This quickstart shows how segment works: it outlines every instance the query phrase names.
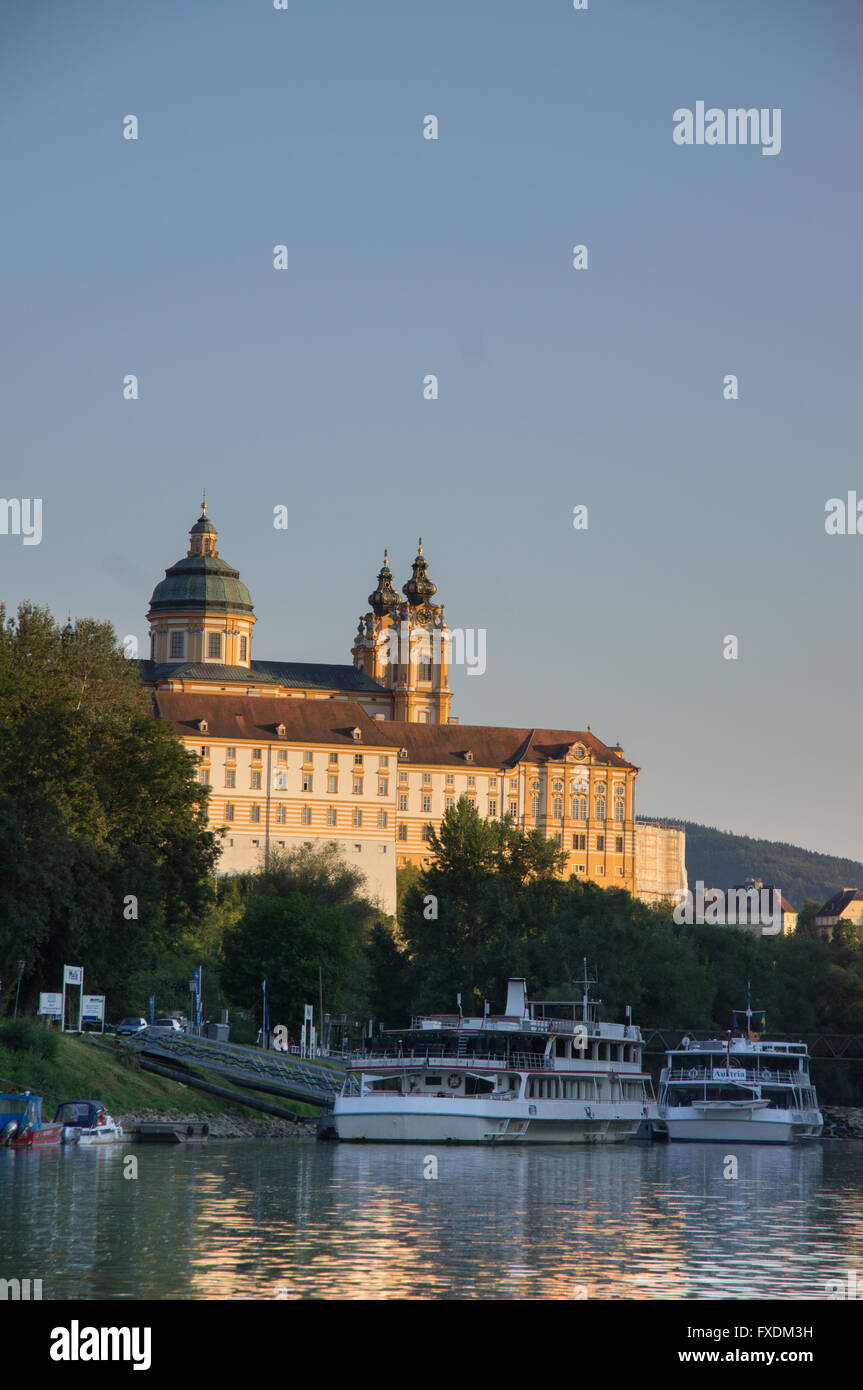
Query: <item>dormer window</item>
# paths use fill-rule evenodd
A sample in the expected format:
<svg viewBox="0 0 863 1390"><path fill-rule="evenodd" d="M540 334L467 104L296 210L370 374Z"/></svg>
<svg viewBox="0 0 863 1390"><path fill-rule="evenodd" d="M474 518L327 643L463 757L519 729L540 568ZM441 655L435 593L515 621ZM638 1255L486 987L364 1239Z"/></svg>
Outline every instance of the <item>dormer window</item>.
<svg viewBox="0 0 863 1390"><path fill-rule="evenodd" d="M351 731L351 735L354 741L360 741L362 737L362 733L360 727L354 727Z"/></svg>
<svg viewBox="0 0 863 1390"><path fill-rule="evenodd" d="M197 723L197 727L200 732L204 733L208 732L208 721L205 719L200 719Z"/></svg>
<svg viewBox="0 0 863 1390"><path fill-rule="evenodd" d="M473 763L474 759L474 755L472 750L467 750L464 755L466 763Z"/></svg>
<svg viewBox="0 0 863 1390"><path fill-rule="evenodd" d="M398 758L401 760L407 760L408 756L408 750L405 748L400 748L398 752Z"/></svg>
<svg viewBox="0 0 863 1390"><path fill-rule="evenodd" d="M276 727L275 731L277 736L280 738L284 738L286 735L286 726L280 722Z"/></svg>

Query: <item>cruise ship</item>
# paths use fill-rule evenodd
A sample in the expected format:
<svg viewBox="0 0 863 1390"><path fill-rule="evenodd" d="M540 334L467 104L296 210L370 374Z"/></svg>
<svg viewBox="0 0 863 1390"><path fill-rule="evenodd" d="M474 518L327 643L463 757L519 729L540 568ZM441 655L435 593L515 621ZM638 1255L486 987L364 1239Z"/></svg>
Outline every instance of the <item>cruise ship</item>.
<svg viewBox="0 0 863 1390"><path fill-rule="evenodd" d="M669 1051L661 1074L655 1136L676 1142L785 1144L819 1137L824 1121L809 1074L808 1048L803 1042L768 1041L752 1029L753 1010L747 1005L745 1029L734 1026L727 1037L703 1041L684 1038L680 1048Z"/></svg>
<svg viewBox="0 0 863 1390"><path fill-rule="evenodd" d="M339 1141L400 1143L604 1143L624 1141L657 1116L650 1078L642 1069L642 1035L634 1024L599 1022L599 1000L591 999L586 962L582 998L577 1001L528 1001L525 979L509 979L505 1012L500 1016L466 1017L440 1014L413 1018L409 1029L383 1031L363 1052L349 1057L343 1089L334 1106L332 1127Z"/></svg>

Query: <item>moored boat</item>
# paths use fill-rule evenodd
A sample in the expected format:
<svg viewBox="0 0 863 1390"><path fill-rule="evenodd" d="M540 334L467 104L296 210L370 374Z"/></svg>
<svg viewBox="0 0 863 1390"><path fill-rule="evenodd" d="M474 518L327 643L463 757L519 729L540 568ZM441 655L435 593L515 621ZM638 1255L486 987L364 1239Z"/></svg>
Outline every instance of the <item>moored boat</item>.
<svg viewBox="0 0 863 1390"><path fill-rule="evenodd" d="M809 1074L808 1048L803 1042L771 1041L752 1029L753 1009L746 1007L746 1028L733 1027L727 1037L698 1041L685 1037L680 1048L669 1051L660 1079L656 1136L674 1142L754 1143L781 1144L816 1138L822 1133L823 1119Z"/></svg>
<svg viewBox="0 0 863 1390"><path fill-rule="evenodd" d="M441 1014L414 1018L409 1029L385 1031L362 1051L348 1058L345 1082L333 1109L332 1130L340 1141L423 1143L603 1143L623 1141L635 1135L643 1121L657 1117L649 1075L642 1070L642 1035L632 1023L600 1023L585 964L584 992L580 1001L528 1001L524 979L509 980L505 1014L498 1016L468 1017Z"/></svg>
<svg viewBox="0 0 863 1390"><path fill-rule="evenodd" d="M45 1124L42 1120L42 1098L28 1091L0 1094L0 1147L23 1149L56 1147L77 1142L75 1131L62 1123Z"/></svg>
<svg viewBox="0 0 863 1390"><path fill-rule="evenodd" d="M109 1114L101 1103L90 1100L65 1101L58 1108L53 1122L73 1129L76 1133L78 1143L83 1146L90 1146L121 1142L124 1136L121 1125Z"/></svg>

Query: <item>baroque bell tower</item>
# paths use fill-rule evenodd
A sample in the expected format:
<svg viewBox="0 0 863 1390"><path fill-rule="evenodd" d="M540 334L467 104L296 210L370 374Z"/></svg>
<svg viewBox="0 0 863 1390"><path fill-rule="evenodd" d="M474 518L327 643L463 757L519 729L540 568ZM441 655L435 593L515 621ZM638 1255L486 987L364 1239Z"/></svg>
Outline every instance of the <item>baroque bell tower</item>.
<svg viewBox="0 0 863 1390"><path fill-rule="evenodd" d="M386 550L376 589L367 598L372 610L361 616L352 652L355 667L393 693L393 720L447 724L452 696L448 683L450 644L443 604L436 605L431 602L437 587L428 577L428 566L420 539L411 577L403 587L404 601L400 600L394 589Z"/></svg>

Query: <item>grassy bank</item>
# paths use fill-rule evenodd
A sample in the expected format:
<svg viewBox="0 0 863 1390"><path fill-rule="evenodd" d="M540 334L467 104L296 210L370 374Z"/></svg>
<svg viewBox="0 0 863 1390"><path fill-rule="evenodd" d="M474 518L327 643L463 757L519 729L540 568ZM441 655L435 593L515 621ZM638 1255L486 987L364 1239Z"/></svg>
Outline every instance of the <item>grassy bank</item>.
<svg viewBox="0 0 863 1390"><path fill-rule="evenodd" d="M48 1059L26 1052L16 1052L0 1047L0 1089L27 1088L43 1097L43 1116L49 1120L60 1102L71 1099L90 1098L100 1100L114 1115L157 1114L167 1119L194 1114L203 1118L237 1114L250 1119L259 1113L245 1106L212 1096L142 1070L137 1066L134 1054L125 1053L114 1056L83 1039L68 1035L58 1035L59 1046L56 1058ZM317 1113L313 1108L285 1098L284 1104L289 1109L312 1116ZM233 1089L229 1082L201 1071L191 1073ZM279 1104L277 1097L263 1097Z"/></svg>

